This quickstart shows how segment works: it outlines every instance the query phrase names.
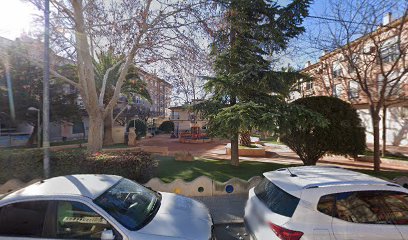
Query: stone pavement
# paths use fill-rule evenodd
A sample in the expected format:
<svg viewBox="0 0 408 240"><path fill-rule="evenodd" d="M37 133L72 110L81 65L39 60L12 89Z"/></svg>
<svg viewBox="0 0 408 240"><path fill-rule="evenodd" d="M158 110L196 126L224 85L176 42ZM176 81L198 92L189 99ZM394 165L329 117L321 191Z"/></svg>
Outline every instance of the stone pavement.
<svg viewBox="0 0 408 240"><path fill-rule="evenodd" d="M205 204L209 208L211 215L212 213L213 220L215 224L238 223L243 223L244 210L247 199L247 195L239 194L231 194L229 195L214 196L210 196L192 197L195 199Z"/></svg>

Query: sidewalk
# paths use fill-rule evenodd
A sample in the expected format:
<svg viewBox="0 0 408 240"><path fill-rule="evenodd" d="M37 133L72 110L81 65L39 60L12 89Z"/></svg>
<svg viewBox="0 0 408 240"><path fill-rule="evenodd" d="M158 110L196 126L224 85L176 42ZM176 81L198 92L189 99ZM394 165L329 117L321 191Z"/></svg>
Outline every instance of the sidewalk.
<svg viewBox="0 0 408 240"><path fill-rule="evenodd" d="M267 153L265 157L240 157L240 161L248 161L269 162L283 164L303 164L299 157L288 147L284 145L266 143L265 146ZM369 162L355 161L351 159L341 156L325 156L317 162L318 165L331 165L352 169L362 169L369 170L373 169L373 163ZM219 146L203 153L200 157L207 158L217 159L222 160L229 160L231 157L225 154L225 147ZM394 171L408 171L408 167L396 164L391 161L381 163L381 170Z"/></svg>
<svg viewBox="0 0 408 240"><path fill-rule="evenodd" d="M386 150L388 152L395 155L400 155L407 156L408 158L408 146L399 146L387 145ZM368 143L367 146L369 149L373 150L373 144Z"/></svg>

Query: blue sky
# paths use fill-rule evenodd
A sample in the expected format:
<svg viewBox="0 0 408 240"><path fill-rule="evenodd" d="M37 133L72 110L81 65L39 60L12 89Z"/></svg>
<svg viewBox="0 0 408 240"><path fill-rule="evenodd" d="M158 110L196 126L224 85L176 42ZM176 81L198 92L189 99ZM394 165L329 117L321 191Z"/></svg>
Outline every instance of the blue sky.
<svg viewBox="0 0 408 240"><path fill-rule="evenodd" d="M37 9L27 2L23 2L20 0L1 0L0 7L0 36L8 38L13 40L18 37L23 33L29 33L31 29L33 29L32 19L34 14L43 14L37 10ZM316 52L312 55L303 53L294 56L290 55L285 58L283 65L286 66L289 62L292 66L299 67L309 60L315 62L320 54ZM330 9L329 0L314 0L309 11L311 16L325 16L326 9ZM317 20L312 18L307 18L304 23L307 32L313 32L317 27ZM308 46L303 42L294 40L293 44L301 47L308 48ZM292 0L278 0L278 4L284 5L288 4Z"/></svg>

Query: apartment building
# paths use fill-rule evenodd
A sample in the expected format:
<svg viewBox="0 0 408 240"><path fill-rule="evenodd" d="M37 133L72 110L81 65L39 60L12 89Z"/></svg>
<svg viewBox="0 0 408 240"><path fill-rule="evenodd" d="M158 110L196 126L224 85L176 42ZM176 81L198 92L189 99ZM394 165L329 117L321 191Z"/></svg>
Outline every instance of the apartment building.
<svg viewBox="0 0 408 240"><path fill-rule="evenodd" d="M139 76L142 80L146 82L148 90L152 100L152 103L147 102L149 101L144 100L139 96L135 96L134 102L138 105L143 106L149 109L151 117L156 118L161 118L168 117L170 113L168 108L169 108L171 101L172 85L164 80L160 78L154 73L149 73L141 69L138 69Z"/></svg>
<svg viewBox="0 0 408 240"><path fill-rule="evenodd" d="M201 115L196 113L189 108L193 105L197 103L201 101L200 100L196 100L192 102L194 103L187 103L183 105L171 107L169 108L171 111L170 118L169 118L175 125L175 130L176 134L187 131L190 131L192 127L199 127L202 131L206 131L206 126L208 122L205 118L204 120Z"/></svg>
<svg viewBox="0 0 408 240"><path fill-rule="evenodd" d="M147 121L149 128L156 128L162 122L168 118L170 114L168 107L170 106L172 89L172 85L159 77L154 73L149 73L139 68L138 69L139 78L145 82L152 101L150 102L137 94L132 95L130 101L128 96L120 96L114 110L114 117L120 114L119 120L114 122L115 129L121 129L130 121L134 119L142 119ZM89 121L87 116L82 118L82 122L72 123L64 123L62 126L62 131L67 139L74 138L82 138L86 136L88 131ZM83 107L83 104L80 96L78 94L78 104ZM67 86L72 90L72 86L68 85ZM127 108L124 111L123 108Z"/></svg>
<svg viewBox="0 0 408 240"><path fill-rule="evenodd" d="M383 25L370 34L361 37L342 47L330 52L324 52L317 63L312 64L308 62L302 72L312 77L313 81L298 84L296 91L290 93L289 100L292 101L300 97L317 96L334 96L350 103L356 108L366 129L367 143L373 143L372 124L369 109L370 101L376 103L383 99L386 106L386 112L387 144L399 146L408 145L408 65L407 61L408 39L408 19L391 20L391 15L386 15ZM370 96L364 91L361 87L367 88Z"/></svg>
<svg viewBox="0 0 408 240"><path fill-rule="evenodd" d="M129 103L127 97L121 96L116 107L118 111L126 105L131 105L133 111L128 111L126 116L128 120L140 117L149 117L151 122L157 122L156 125L169 116L170 112L168 108L170 105L172 89L172 85L161 78L157 77L155 73L150 73L138 68L140 78L147 83L147 89L152 99L151 103L137 95L134 95L132 101ZM76 88L71 85L62 83L61 86L63 94L70 94L74 93L78 94L77 101L78 106L83 110L82 120L77 122L56 121L50 124L50 137L51 141L60 141L63 139L79 139L86 138L88 132L89 120L84 107L82 99ZM26 35L14 40L15 41L0 37L0 56L6 53L5 49L9 48L15 44L23 44L29 51L31 58L41 59L43 54L43 45L40 40L31 38ZM33 129L33 126L24 122L20 122L12 131L23 135L27 138ZM73 64L74 62L55 54L51 52L51 63L60 66L68 64ZM3 76L5 73L0 72L0 90L7 90L6 78ZM5 118L6 114L2 113L0 121L0 129L4 129L7 127ZM9 138L4 141L9 143ZM9 104L5 102L3 104Z"/></svg>

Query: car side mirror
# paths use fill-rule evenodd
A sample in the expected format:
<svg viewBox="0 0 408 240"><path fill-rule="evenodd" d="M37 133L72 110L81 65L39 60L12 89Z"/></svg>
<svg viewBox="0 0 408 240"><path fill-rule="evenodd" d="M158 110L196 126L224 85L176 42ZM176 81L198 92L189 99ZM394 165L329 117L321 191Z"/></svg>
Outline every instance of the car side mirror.
<svg viewBox="0 0 408 240"><path fill-rule="evenodd" d="M114 240L115 238L115 237L112 230L108 230L106 229L102 232L101 236L101 240Z"/></svg>

